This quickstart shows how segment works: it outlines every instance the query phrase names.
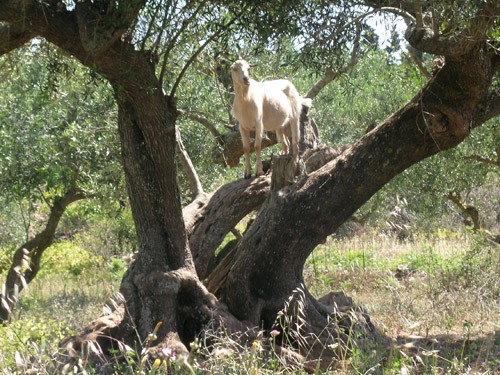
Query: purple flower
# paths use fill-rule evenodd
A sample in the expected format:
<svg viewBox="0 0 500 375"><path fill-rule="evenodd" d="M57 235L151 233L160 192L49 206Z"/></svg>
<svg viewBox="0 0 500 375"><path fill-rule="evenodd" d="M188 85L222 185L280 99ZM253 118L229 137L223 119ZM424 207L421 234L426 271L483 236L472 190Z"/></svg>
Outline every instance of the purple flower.
<svg viewBox="0 0 500 375"><path fill-rule="evenodd" d="M170 360L175 361L176 357L176 354L173 348L169 347L166 347L162 349L163 354Z"/></svg>

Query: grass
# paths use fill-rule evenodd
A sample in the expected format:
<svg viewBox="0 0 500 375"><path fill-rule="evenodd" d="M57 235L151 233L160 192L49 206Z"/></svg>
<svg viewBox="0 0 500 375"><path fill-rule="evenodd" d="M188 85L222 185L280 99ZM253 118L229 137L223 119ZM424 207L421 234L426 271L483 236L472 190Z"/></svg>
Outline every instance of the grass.
<svg viewBox="0 0 500 375"><path fill-rule="evenodd" d="M329 373L366 374L492 374L500 372L499 295L499 247L483 238L469 234L438 234L402 242L390 237L365 235L361 238L331 239L316 249L305 264L304 277L309 290L318 297L332 291L342 291L367 310L376 327L394 343L388 355L381 356L365 351L354 349L338 368ZM55 373L53 356L61 339L102 313L102 307L117 289L124 266L120 260L114 259L105 264L96 262L97 270L71 263L66 272L61 264L57 265L56 272L47 272L24 291L11 323L0 328L0 368L3 374L20 373ZM187 360L177 359L146 371L139 366L141 359L139 354L128 363L115 364L115 373L147 373L246 374L305 373L299 370L291 373L281 357L274 352L272 339L265 337L246 348L225 333L208 331L203 341L192 344L192 356ZM82 257L82 262L89 263L88 257ZM372 353L381 350L373 346Z"/></svg>
<svg viewBox="0 0 500 375"><path fill-rule="evenodd" d="M367 309L372 319L380 330L398 343L394 366L398 368L427 368L421 373L441 373L446 370L452 373L496 373L500 368L500 337L498 329L499 295L499 247L482 238L475 238L468 234L452 238L428 237L406 242L384 237L371 237L363 239L331 240L314 251L306 266L305 278L313 293L319 296L331 290L341 290L353 298L356 303Z"/></svg>

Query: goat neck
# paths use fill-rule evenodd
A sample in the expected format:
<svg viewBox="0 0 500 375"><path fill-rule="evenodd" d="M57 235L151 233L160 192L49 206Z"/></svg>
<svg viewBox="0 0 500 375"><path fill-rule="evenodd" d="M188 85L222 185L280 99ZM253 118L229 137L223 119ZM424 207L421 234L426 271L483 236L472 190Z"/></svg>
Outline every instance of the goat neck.
<svg viewBox="0 0 500 375"><path fill-rule="evenodd" d="M247 84L237 83L233 81L236 94L236 96L245 100L249 97L249 93L252 87L255 83L256 81L250 78L250 82L247 86Z"/></svg>

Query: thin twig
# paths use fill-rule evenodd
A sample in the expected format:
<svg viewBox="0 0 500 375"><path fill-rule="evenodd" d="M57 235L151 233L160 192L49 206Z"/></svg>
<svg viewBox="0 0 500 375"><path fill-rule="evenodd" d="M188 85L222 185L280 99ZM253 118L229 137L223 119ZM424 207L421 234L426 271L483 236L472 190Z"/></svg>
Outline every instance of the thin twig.
<svg viewBox="0 0 500 375"><path fill-rule="evenodd" d="M195 60L200 53L204 50L206 46L225 31L241 17L245 13L248 3L246 3L242 6L242 10L223 27L208 38L192 55L186 63L177 78L173 86L169 96L173 98L179 85L187 70Z"/></svg>
<svg viewBox="0 0 500 375"><path fill-rule="evenodd" d="M314 84L308 92L305 97L308 98L314 99L321 90L331 82L354 67L357 64L359 56L359 49L361 33L361 28L360 24L357 24L356 31L356 37L354 41L352 51L351 49L350 61L343 67L335 72L334 73L331 67L327 68L323 77L319 81Z"/></svg>

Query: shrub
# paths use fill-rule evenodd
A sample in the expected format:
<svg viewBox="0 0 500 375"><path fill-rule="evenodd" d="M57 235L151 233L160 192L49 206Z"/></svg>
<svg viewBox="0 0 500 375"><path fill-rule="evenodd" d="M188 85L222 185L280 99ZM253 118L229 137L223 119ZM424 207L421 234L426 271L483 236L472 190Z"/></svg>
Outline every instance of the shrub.
<svg viewBox="0 0 500 375"><path fill-rule="evenodd" d="M55 244L46 250L42 259L39 277L43 277L49 275L62 274L80 275L85 271L104 265L104 260L101 256L97 256L81 247L70 242L61 242L56 244Z"/></svg>

